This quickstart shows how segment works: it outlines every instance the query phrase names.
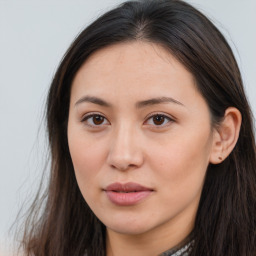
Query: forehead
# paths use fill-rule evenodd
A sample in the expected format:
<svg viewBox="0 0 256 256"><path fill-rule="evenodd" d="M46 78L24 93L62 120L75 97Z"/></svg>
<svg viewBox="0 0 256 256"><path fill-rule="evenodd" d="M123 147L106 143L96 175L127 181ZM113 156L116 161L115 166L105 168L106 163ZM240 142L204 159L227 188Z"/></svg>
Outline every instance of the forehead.
<svg viewBox="0 0 256 256"><path fill-rule="evenodd" d="M170 73L170 65L173 71L186 71L186 73L192 77L192 74L185 70L185 67L168 51L165 48L158 44L148 42L138 41L131 41L133 42L128 42L111 45L101 49L91 54L82 66L76 75L79 75L79 71L88 72L97 70L99 76L100 74L109 75L112 71L116 73L117 69L120 73L122 70L127 71L133 71L133 74L136 74L139 67L140 72L147 72L153 75L158 74L163 68L167 68Z"/></svg>
<svg viewBox="0 0 256 256"><path fill-rule="evenodd" d="M178 100L186 94L193 94L198 93L196 88L194 76L174 57L165 49L159 45L152 43L135 41L108 46L93 53L85 62L78 71L73 81L71 94L76 97L82 94L95 94L102 97L108 97L113 99L117 98L130 96L134 98L138 97L167 96L174 97Z"/></svg>

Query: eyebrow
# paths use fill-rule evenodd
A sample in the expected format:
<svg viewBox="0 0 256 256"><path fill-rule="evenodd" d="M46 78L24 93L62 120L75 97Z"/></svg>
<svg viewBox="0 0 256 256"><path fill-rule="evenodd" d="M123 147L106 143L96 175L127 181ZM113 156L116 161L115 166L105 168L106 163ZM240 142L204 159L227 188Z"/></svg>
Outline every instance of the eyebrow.
<svg viewBox="0 0 256 256"><path fill-rule="evenodd" d="M142 108L147 106L161 104L168 103L172 103L184 106L184 104L170 97L156 97L158 98L153 98L146 100L137 102L135 106L137 107L135 108ZM112 107L112 105L104 100L100 98L93 96L84 96L75 103L75 106L84 102L88 102L102 106L107 107Z"/></svg>
<svg viewBox="0 0 256 256"><path fill-rule="evenodd" d="M84 102L88 102L102 106L106 107L110 107L113 106L109 103L108 103L102 99L98 98L99 97L89 96L84 96L75 103L75 106L79 104Z"/></svg>
<svg viewBox="0 0 256 256"><path fill-rule="evenodd" d="M140 108L145 107L150 105L154 105L166 103L174 103L179 105L184 106L182 103L170 97L156 97L158 98L153 98L143 101L137 102L136 104L136 108Z"/></svg>

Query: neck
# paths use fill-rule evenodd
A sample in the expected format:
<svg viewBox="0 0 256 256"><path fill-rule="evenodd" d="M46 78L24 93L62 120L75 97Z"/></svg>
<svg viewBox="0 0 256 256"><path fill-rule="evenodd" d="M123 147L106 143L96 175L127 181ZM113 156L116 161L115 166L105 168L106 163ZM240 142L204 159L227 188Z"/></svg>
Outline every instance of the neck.
<svg viewBox="0 0 256 256"><path fill-rule="evenodd" d="M107 250L107 256L119 256L117 255L128 256L132 255L135 256L140 256L144 255L153 256L158 255L178 245L183 243L192 231L193 226L192 222L182 229L176 228L174 232L170 232L170 229L164 229L160 227L153 231L149 231L143 234L133 235L125 234L121 234L111 230L107 229L107 238L106 242Z"/></svg>

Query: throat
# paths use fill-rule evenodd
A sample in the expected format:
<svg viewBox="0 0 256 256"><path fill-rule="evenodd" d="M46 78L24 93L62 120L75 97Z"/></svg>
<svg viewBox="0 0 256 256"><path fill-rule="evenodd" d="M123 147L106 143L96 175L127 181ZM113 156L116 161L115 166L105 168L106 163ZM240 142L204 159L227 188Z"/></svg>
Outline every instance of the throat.
<svg viewBox="0 0 256 256"><path fill-rule="evenodd" d="M138 235L116 234L112 231L108 230L106 238L106 256L120 256L118 255L126 256L131 256L129 255L138 256L145 256L143 255L152 256L157 256L155 255L164 256L171 256L186 255L188 256L190 252L194 242L192 234L188 236L183 240L172 247L172 242L169 243L169 247L161 243L162 239L160 234L159 237L160 239L151 240L151 238L146 236ZM160 249L164 247L166 249Z"/></svg>

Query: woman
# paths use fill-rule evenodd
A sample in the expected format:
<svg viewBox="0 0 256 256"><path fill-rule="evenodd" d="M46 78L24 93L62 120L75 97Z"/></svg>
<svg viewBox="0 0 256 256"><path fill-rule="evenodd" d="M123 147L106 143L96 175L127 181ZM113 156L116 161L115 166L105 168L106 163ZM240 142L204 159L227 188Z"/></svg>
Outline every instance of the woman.
<svg viewBox="0 0 256 256"><path fill-rule="evenodd" d="M35 200L27 223L23 243L26 255L108 255L209 255L215 256L256 255L256 171L256 155L251 112L245 95L239 70L229 45L217 29L205 16L183 1L173 0L128 2L100 17L80 34L69 48L60 65L53 80L48 96L47 111L48 133L52 159L49 186L44 196Z"/></svg>

